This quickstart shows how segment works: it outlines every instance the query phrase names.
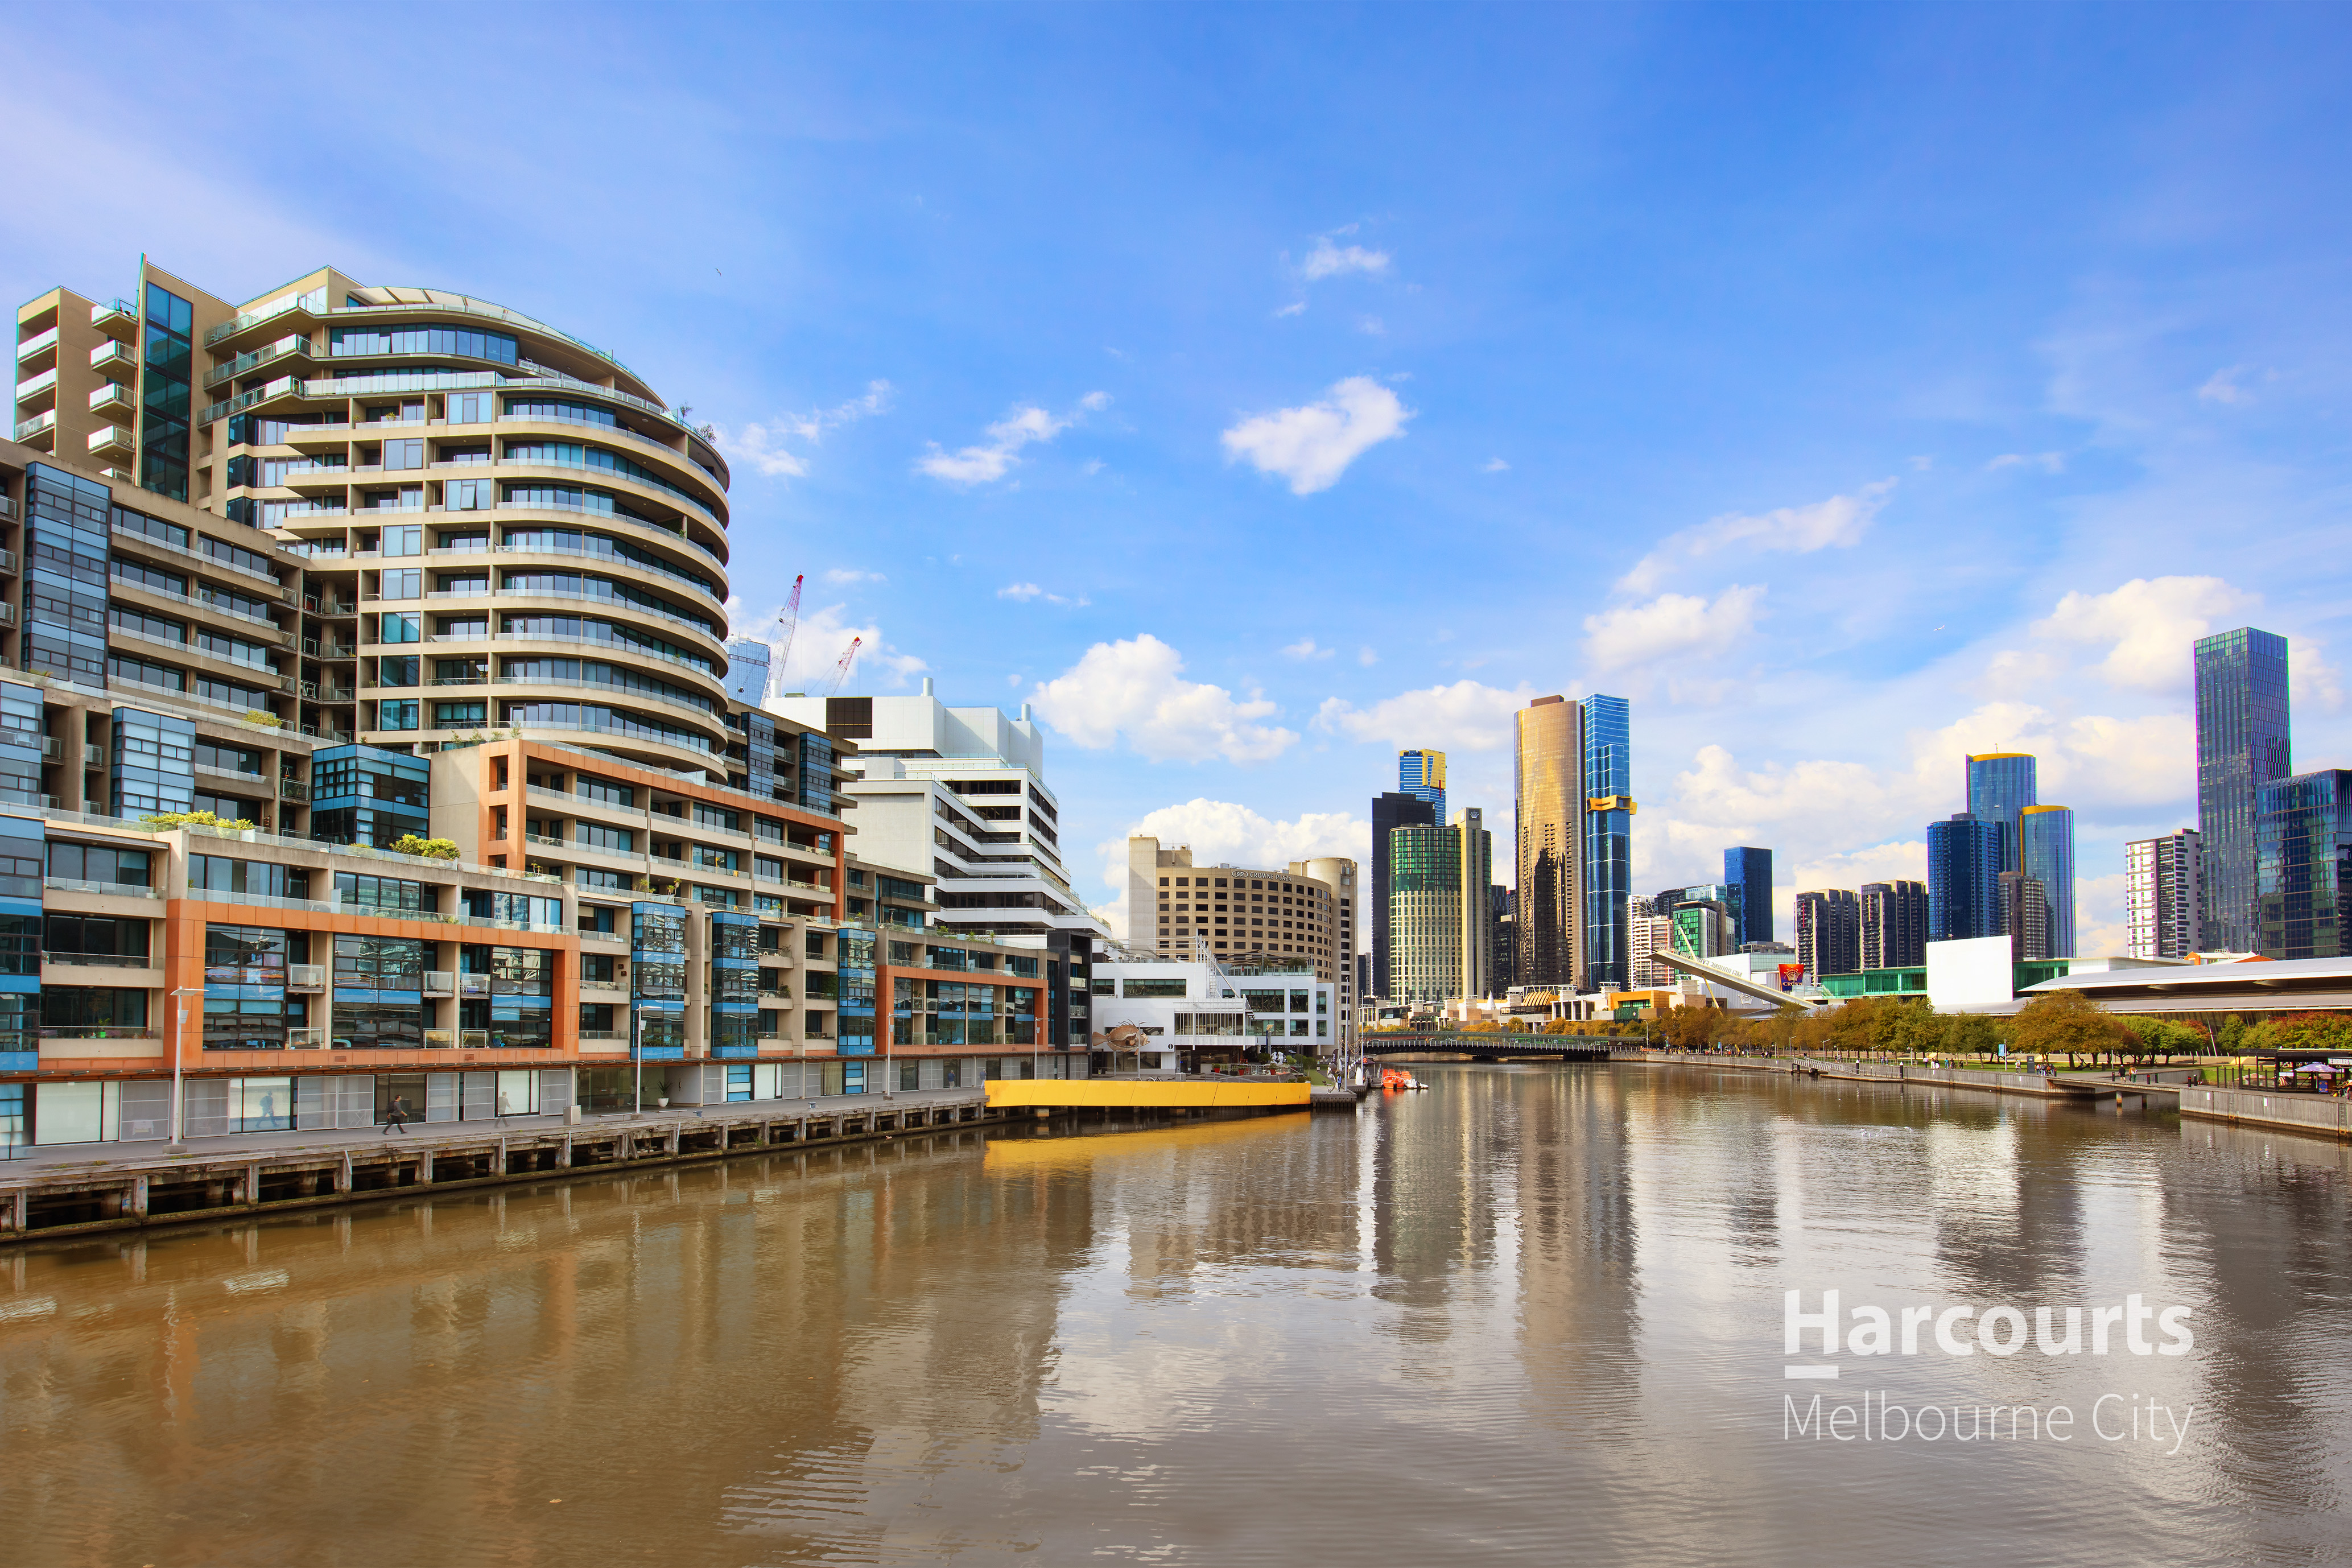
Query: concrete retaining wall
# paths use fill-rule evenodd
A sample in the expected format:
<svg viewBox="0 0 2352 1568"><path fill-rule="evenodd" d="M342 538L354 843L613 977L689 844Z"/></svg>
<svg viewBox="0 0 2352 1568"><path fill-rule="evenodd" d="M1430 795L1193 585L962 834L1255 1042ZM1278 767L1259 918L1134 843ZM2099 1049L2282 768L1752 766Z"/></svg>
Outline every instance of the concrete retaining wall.
<svg viewBox="0 0 2352 1568"><path fill-rule="evenodd" d="M2340 1138L2352 1138L2352 1100L2324 1096L2258 1090L2243 1090L2190 1086L2180 1090L2179 1109L2183 1115Z"/></svg>

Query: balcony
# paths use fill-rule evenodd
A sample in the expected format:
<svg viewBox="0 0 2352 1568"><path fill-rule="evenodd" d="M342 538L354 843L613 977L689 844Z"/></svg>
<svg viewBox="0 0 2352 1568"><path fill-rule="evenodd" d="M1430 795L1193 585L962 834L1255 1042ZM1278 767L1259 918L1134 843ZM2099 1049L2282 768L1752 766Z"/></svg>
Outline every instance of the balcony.
<svg viewBox="0 0 2352 1568"><path fill-rule="evenodd" d="M90 320L92 326L110 334L119 332L135 335L138 324L137 309L128 301L117 299L110 301L95 303L91 306Z"/></svg>
<svg viewBox="0 0 2352 1568"><path fill-rule="evenodd" d="M126 426L108 425L91 432L86 440L90 456L130 458L135 449L131 433Z"/></svg>
<svg viewBox="0 0 2352 1568"><path fill-rule="evenodd" d="M55 350L58 341L58 328L52 327L17 344L16 357L19 365Z"/></svg>
<svg viewBox="0 0 2352 1568"><path fill-rule="evenodd" d="M137 355L129 344L116 341L110 341L92 350L89 361L91 369L107 370L119 368L135 375L137 364Z"/></svg>
<svg viewBox="0 0 2352 1568"><path fill-rule="evenodd" d="M135 398L131 387L125 383L110 380L89 394L89 407L94 413L129 413L135 407Z"/></svg>
<svg viewBox="0 0 2352 1568"><path fill-rule="evenodd" d="M310 358L314 350L311 340L305 335L293 334L235 358L208 371L204 383L207 389L215 388L276 359L291 356Z"/></svg>
<svg viewBox="0 0 2352 1568"><path fill-rule="evenodd" d="M53 430L57 421L57 412L52 408L14 426L13 438L19 443L29 443Z"/></svg>
<svg viewBox="0 0 2352 1568"><path fill-rule="evenodd" d="M15 389L15 398L19 405L53 395L58 383L58 371L52 368L17 383Z"/></svg>

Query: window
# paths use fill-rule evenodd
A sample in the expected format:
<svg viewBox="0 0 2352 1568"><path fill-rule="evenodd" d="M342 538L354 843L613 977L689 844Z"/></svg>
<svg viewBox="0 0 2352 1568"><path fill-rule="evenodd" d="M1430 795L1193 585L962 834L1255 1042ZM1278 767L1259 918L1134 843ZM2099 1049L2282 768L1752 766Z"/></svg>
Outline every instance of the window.
<svg viewBox="0 0 2352 1568"><path fill-rule="evenodd" d="M635 853L636 834L630 830L582 820L575 825L575 839L582 845L618 853Z"/></svg>
<svg viewBox="0 0 2352 1568"><path fill-rule="evenodd" d="M393 688L412 688L421 685L420 656L413 655L380 658L378 661L380 686Z"/></svg>
<svg viewBox="0 0 2352 1568"><path fill-rule="evenodd" d="M338 871L334 879L338 901L362 908L432 913L437 912L439 889L434 885L408 879Z"/></svg>
<svg viewBox="0 0 2352 1568"><path fill-rule="evenodd" d="M55 1028L78 1034L103 1029L142 1030L147 1026L149 993L143 989L48 985L41 992L41 1022L45 1031Z"/></svg>
<svg viewBox="0 0 2352 1568"><path fill-rule="evenodd" d="M413 731L420 728L420 702L414 700L393 701L379 701L378 706L378 729L388 731Z"/></svg>
<svg viewBox="0 0 2352 1568"><path fill-rule="evenodd" d="M434 704L434 728L448 728L484 724L488 707L483 700L467 701L438 701Z"/></svg>
<svg viewBox="0 0 2352 1568"><path fill-rule="evenodd" d="M151 887L152 851L125 849L51 840L47 845L47 876L65 879Z"/></svg>
<svg viewBox="0 0 2352 1568"><path fill-rule="evenodd" d="M421 571L417 569L386 570L379 574L380 584L379 597L389 600L415 599L420 597L423 590Z"/></svg>
<svg viewBox="0 0 2352 1568"><path fill-rule="evenodd" d="M424 942L412 939L338 934L334 939L335 985L339 991L347 988L363 991L417 992L421 986L421 977L426 967Z"/></svg>
<svg viewBox="0 0 2352 1568"><path fill-rule="evenodd" d="M1168 978L1128 979L1124 984L1124 995L1129 998L1149 998L1182 997L1186 995L1186 981L1181 977ZM1097 982L1097 993L1107 988L1107 983Z"/></svg>
<svg viewBox="0 0 2352 1568"><path fill-rule="evenodd" d="M385 613L379 617L379 641L387 644L421 642L420 616L414 613Z"/></svg>
<svg viewBox="0 0 2352 1568"><path fill-rule="evenodd" d="M309 872L304 868L213 855L193 854L189 855L187 880L190 897L199 897L207 890L300 900L309 899Z"/></svg>

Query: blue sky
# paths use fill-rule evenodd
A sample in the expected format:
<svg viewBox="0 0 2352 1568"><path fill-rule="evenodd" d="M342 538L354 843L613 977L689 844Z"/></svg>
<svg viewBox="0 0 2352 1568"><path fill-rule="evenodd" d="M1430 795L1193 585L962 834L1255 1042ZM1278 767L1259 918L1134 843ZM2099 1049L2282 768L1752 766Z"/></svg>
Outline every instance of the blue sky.
<svg viewBox="0 0 2352 1568"><path fill-rule="evenodd" d="M220 295L244 298L328 261L371 282L435 284L497 300L604 346L723 432L736 467L734 588L754 623L810 576L795 667L814 681L854 633L869 639L851 689L892 691L929 674L955 703L1038 704L1080 887L1101 898L1116 842L1139 825L1237 861L1364 848L1367 802L1412 743L1452 752L1455 799L1509 821L1509 712L1531 694L1616 691L1634 702L1638 887L1700 879L1735 842L1774 847L1782 893L1924 869L1924 823L1957 808L1964 750L2041 751L2045 798L2077 807L2085 951L2119 943L2122 842L2194 821L2187 647L2195 634L2252 621L2294 640L2298 767L2352 763L2338 672L2346 643L2347 22L2332 7L404 7L394 14L0 7L14 159L0 258L18 300L53 284L120 293L141 250Z"/></svg>

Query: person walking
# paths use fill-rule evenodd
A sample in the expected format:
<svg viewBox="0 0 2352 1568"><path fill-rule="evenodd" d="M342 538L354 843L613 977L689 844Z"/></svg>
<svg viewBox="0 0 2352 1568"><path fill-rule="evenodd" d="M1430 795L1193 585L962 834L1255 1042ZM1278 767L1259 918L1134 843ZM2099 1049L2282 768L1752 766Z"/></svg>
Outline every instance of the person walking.
<svg viewBox="0 0 2352 1568"><path fill-rule="evenodd" d="M387 1109L383 1133L387 1136L396 1129L404 1134L408 1112L404 1096L395 1096Z"/></svg>

